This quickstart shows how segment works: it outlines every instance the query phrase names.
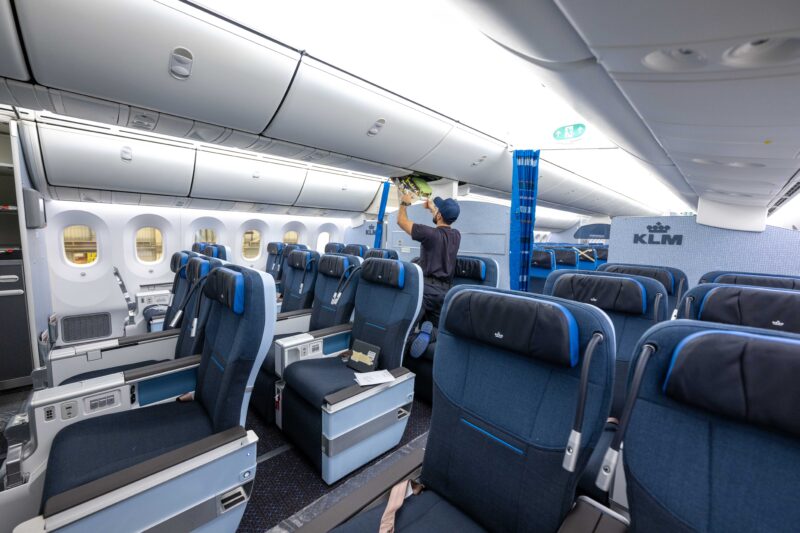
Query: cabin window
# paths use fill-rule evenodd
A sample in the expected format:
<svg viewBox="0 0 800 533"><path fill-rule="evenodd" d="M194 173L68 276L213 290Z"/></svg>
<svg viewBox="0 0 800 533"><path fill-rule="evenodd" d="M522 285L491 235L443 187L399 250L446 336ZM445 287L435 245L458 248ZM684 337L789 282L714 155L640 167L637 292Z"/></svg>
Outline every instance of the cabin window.
<svg viewBox="0 0 800 533"><path fill-rule="evenodd" d="M254 260L259 258L261 254L261 233L257 230L248 230L243 233L242 250L242 255L245 260Z"/></svg>
<svg viewBox="0 0 800 533"><path fill-rule="evenodd" d="M164 252L162 232L158 228L152 227L142 227L136 233L135 239L136 257L141 262L151 264L156 263L162 260Z"/></svg>
<svg viewBox="0 0 800 533"><path fill-rule="evenodd" d="M96 262L98 258L98 251L96 233L91 227L84 225L73 225L65 228L63 232L63 242L65 255L68 262L74 265L90 265Z"/></svg>
<svg viewBox="0 0 800 533"><path fill-rule="evenodd" d="M318 235L316 246L316 250L322 255L325 251L325 246L330 242L331 238L331 234L328 232L323 232Z"/></svg>
<svg viewBox="0 0 800 533"><path fill-rule="evenodd" d="M214 230L210 228L205 228L199 229L195 232L194 242L200 242L212 244L216 244L216 234Z"/></svg>
<svg viewBox="0 0 800 533"><path fill-rule="evenodd" d="M283 242L286 244L297 244L299 241L299 235L297 231L291 230L285 233L283 237Z"/></svg>

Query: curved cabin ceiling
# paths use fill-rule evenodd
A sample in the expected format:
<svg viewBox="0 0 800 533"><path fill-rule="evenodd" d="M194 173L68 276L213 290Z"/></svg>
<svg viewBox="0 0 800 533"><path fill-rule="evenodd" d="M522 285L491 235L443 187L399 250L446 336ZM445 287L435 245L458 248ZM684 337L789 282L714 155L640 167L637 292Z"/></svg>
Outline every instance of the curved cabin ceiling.
<svg viewBox="0 0 800 533"><path fill-rule="evenodd" d="M20 40L13 25L0 26L0 39L11 51L0 62L0 102L107 124L381 176L400 176L414 170L508 192L511 188L510 145L543 149L542 202L594 215L645 214L683 210L682 203L653 178L662 169L644 164L630 166L635 159L603 136L604 125L595 126L571 109L563 95L543 87L528 63L488 41L447 3L415 1L396 6L358 0L345 10L328 2L200 2L206 11L177 0L73 1L16 2ZM581 139L553 139L555 130L580 122L588 133ZM365 38L363 28L379 28L377 35L405 35L410 26L423 38ZM9 10L10 0L0 0L0 12ZM602 164L585 164L595 153ZM24 44L27 65L18 61ZM247 22L249 29L224 18ZM564 47L562 60L574 58Z"/></svg>

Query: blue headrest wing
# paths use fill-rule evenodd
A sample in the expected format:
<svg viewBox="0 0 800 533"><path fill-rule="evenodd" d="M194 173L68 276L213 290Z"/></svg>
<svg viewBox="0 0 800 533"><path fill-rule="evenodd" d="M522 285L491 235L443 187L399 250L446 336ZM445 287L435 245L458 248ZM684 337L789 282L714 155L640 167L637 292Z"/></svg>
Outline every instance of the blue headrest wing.
<svg viewBox="0 0 800 533"><path fill-rule="evenodd" d="M189 253L181 251L183 252L175 252L172 256L170 263L170 268L173 273L176 273L189 262ZM181 276L185 278L184 272L181 272Z"/></svg>
<svg viewBox="0 0 800 533"><path fill-rule="evenodd" d="M553 296L586 303L596 306L606 311L642 315L647 313L647 295L645 287L638 280L621 276L606 276L575 273L561 276L556 282L552 292Z"/></svg>
<svg viewBox="0 0 800 533"><path fill-rule="evenodd" d="M280 242L271 242L267 244L267 250L268 254L275 255L279 255L282 251L284 247L284 243Z"/></svg>
<svg viewBox="0 0 800 533"><path fill-rule="evenodd" d="M210 270L210 266L209 261L201 257L194 257L189 260L186 267L187 277L190 283L194 283L208 274Z"/></svg>
<svg viewBox="0 0 800 533"><path fill-rule="evenodd" d="M572 313L562 304L548 300L523 297L507 294L474 290L464 290L455 295L449 303L445 327L451 333L556 365L574 367L579 362L579 333L577 323Z"/></svg>
<svg viewBox="0 0 800 533"><path fill-rule="evenodd" d="M402 289L405 283L405 266L401 261L389 259L370 258L365 260L362 266L361 273L362 279L370 282L383 284Z"/></svg>
<svg viewBox="0 0 800 533"><path fill-rule="evenodd" d="M664 394L676 400L721 415L749 423L767 426L800 436L800 379L800 339L725 330L707 330L688 335L676 346L663 385Z"/></svg>
<svg viewBox="0 0 800 533"><path fill-rule="evenodd" d="M235 314L242 314L244 311L245 299L244 290L245 292L244 275L234 270L224 267L220 267L211 271L203 290L205 295L210 298L217 301L231 309Z"/></svg>

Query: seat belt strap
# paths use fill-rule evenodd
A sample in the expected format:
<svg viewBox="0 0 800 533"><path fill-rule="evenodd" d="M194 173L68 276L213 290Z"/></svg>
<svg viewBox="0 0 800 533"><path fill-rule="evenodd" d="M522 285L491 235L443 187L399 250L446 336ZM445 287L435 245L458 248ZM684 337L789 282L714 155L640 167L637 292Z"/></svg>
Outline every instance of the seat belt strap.
<svg viewBox="0 0 800 533"><path fill-rule="evenodd" d="M402 506L406 498L412 494L417 495L422 491L422 485L409 480L404 480L397 484L391 489L387 505L381 518L379 529L379 533L394 533L395 529L395 525L396 513Z"/></svg>

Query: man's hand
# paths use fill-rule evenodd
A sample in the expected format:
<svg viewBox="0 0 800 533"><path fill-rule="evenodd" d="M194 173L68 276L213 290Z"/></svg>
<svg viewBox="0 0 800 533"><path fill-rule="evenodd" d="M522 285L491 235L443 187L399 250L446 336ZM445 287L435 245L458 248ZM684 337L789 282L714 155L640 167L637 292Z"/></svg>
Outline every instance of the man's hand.
<svg viewBox="0 0 800 533"><path fill-rule="evenodd" d="M413 195L407 192L401 196L401 204L412 204L414 200L414 199Z"/></svg>

